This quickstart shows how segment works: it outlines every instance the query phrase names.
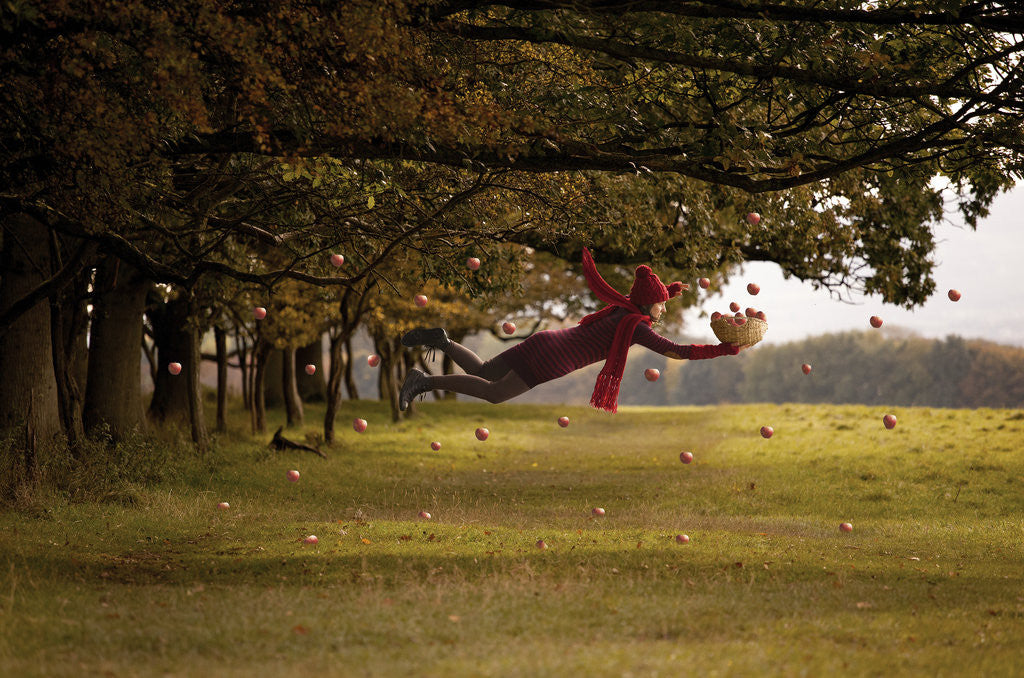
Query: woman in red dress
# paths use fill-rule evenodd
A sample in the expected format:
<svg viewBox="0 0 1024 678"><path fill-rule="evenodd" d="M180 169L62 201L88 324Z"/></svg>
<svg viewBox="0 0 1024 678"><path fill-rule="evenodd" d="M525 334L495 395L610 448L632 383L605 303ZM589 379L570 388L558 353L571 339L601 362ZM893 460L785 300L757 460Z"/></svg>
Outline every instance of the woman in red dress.
<svg viewBox="0 0 1024 678"><path fill-rule="evenodd" d="M576 327L540 332L485 362L469 349L449 339L443 328L414 329L402 337L404 346L425 346L441 350L465 371L464 375L429 376L417 369L411 369L401 389L399 400L400 409L405 410L414 397L432 390L452 391L500 404L541 384L603 359L605 364L599 376L590 402L595 407L612 412L617 411L617 397L629 346L639 344L673 359L704 359L737 354L742 347L728 343L713 345L679 345L658 334L650 327L664 312L667 300L680 294L685 286L677 281L666 287L648 265L638 265L629 296L623 296L606 283L597 271L589 250L583 249L583 270L590 289L609 306L583 318Z"/></svg>

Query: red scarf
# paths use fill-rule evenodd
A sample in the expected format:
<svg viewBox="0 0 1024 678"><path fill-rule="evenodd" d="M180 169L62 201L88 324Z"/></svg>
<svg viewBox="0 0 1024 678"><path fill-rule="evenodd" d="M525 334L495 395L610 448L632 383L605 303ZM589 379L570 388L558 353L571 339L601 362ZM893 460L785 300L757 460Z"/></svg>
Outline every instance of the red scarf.
<svg viewBox="0 0 1024 678"><path fill-rule="evenodd" d="M618 324L615 335L603 368L597 379L590 403L593 407L617 413L617 398L628 353L634 331L641 321L651 326L651 316L642 314L639 308L626 297L610 286L601 276L597 270L589 250L583 248L583 271L589 287L595 296L610 305L581 319L579 324L585 325L603 319L620 307L630 311Z"/></svg>

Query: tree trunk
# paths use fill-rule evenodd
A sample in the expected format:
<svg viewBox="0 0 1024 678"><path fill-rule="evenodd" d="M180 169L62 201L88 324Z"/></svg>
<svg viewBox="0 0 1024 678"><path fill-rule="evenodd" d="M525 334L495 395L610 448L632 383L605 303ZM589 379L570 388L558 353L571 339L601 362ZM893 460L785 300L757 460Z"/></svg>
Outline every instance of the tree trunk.
<svg viewBox="0 0 1024 678"><path fill-rule="evenodd" d="M228 388L227 332L218 324L214 329L217 366L217 396L216 429L219 433L227 430L226 421L226 413Z"/></svg>
<svg viewBox="0 0 1024 678"><path fill-rule="evenodd" d="M151 305L147 310L153 330L158 362L153 394L149 409L149 416L159 422L177 419L184 421L188 416L188 373L193 368L189 365L190 341L188 326L188 299L182 295L165 302L160 301ZM182 374L171 376L167 367L172 361L182 364Z"/></svg>
<svg viewBox="0 0 1024 678"><path fill-rule="evenodd" d="M5 327L0 327L0 430L19 428L13 449L21 453L13 468L3 469L5 477L2 482L12 494L33 481L36 473L37 452L46 449L62 429L57 389L54 371L50 303L36 304ZM51 262L48 232L44 225L26 215L18 214L10 217L5 224L0 253L0 313L3 313L49 278Z"/></svg>
<svg viewBox="0 0 1024 678"><path fill-rule="evenodd" d="M298 387L300 396L304 402L321 402L326 400L326 390L325 386L322 341L322 337L306 346L301 347L296 350L296 363ZM305 367L308 363L316 366L316 372L312 375L306 374Z"/></svg>
<svg viewBox="0 0 1024 678"><path fill-rule="evenodd" d="M241 375L241 385L243 405L246 410L251 411L252 407L251 392L252 371L249 361L250 354L247 340L241 332L236 329L235 336L235 343Z"/></svg>
<svg viewBox="0 0 1024 678"><path fill-rule="evenodd" d="M274 408L285 405L284 391L282 387L283 381L283 350L271 347L267 355L264 368L264 391L265 407Z"/></svg>
<svg viewBox="0 0 1024 678"><path fill-rule="evenodd" d="M296 377L296 348L289 346L282 351L282 388L287 417L287 426L299 426L303 425L304 415L302 401L299 395Z"/></svg>
<svg viewBox="0 0 1024 678"><path fill-rule="evenodd" d="M51 338L55 376L61 420L72 454L78 458L85 437L83 417L83 392L86 381L85 369L88 358L86 336L88 324L88 313L85 302L91 278L91 262L83 261L81 270L67 286L51 295ZM51 240L51 253L56 269L62 262L61 241L54 236ZM92 258L95 248L89 245L88 259Z"/></svg>
<svg viewBox="0 0 1024 678"><path fill-rule="evenodd" d="M360 398L353 371L353 353L351 339L351 334L344 339L344 351L345 355L344 364L344 379L347 392L350 400L357 400Z"/></svg>
<svg viewBox="0 0 1024 678"><path fill-rule="evenodd" d="M128 264L108 254L99 264L96 274L92 321L90 335L87 385L83 415L86 430L90 432L103 425L107 425L113 440L121 440L133 431L144 429L145 423L141 387L143 317L149 283L141 274Z"/></svg>
<svg viewBox="0 0 1024 678"><path fill-rule="evenodd" d="M209 437L205 422L205 414L203 406L200 372L202 362L201 345L203 332L199 325L200 310L193 293L189 290L189 311L186 325L188 361L187 386L187 404L191 435L191 439L199 453L204 454L208 453L210 448Z"/></svg>
<svg viewBox="0 0 1024 678"><path fill-rule="evenodd" d="M393 421L398 422L404 417L413 412L413 403L410 403L409 408L403 413L398 406L398 400L403 357L404 351L398 341L392 342L382 338L374 337L375 349L381 359L378 376L378 386L381 399L389 403Z"/></svg>
<svg viewBox="0 0 1024 678"><path fill-rule="evenodd" d="M329 356L326 404L324 422L324 440L326 445L332 445L335 439L334 430L334 423L341 399L341 385L343 380L344 366L344 340L341 334L329 334Z"/></svg>
<svg viewBox="0 0 1024 678"><path fill-rule="evenodd" d="M264 384L266 377L266 365L273 346L260 335L256 340L256 345L253 351L253 381L252 386L253 402L251 410L252 429L254 433L266 433L266 403L264 393Z"/></svg>

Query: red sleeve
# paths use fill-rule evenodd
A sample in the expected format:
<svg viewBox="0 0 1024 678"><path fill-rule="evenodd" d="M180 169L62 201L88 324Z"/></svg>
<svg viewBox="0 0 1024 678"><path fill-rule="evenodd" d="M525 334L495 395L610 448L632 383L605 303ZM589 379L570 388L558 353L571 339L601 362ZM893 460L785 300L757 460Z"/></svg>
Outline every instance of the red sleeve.
<svg viewBox="0 0 1024 678"><path fill-rule="evenodd" d="M723 343L716 345L685 345L677 344L660 335L644 323L640 323L634 333L633 341L651 350L674 359L686 359L695 360L708 359L726 355L735 355L739 353L739 347L733 344Z"/></svg>

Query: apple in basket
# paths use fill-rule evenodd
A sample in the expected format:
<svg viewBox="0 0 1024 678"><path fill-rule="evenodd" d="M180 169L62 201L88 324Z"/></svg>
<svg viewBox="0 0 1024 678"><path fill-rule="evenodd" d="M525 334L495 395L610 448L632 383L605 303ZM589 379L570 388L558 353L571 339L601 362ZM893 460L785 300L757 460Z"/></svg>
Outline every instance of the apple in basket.
<svg viewBox="0 0 1024 678"><path fill-rule="evenodd" d="M758 319L766 322L767 318L765 312L763 311L757 311L755 317Z"/></svg>
<svg viewBox="0 0 1024 678"><path fill-rule="evenodd" d="M722 313L716 311L711 314L711 321L713 322L721 318L722 318Z"/></svg>
<svg viewBox="0 0 1024 678"><path fill-rule="evenodd" d="M757 310L752 307L748 307L744 310L744 314L748 317L756 317Z"/></svg>

